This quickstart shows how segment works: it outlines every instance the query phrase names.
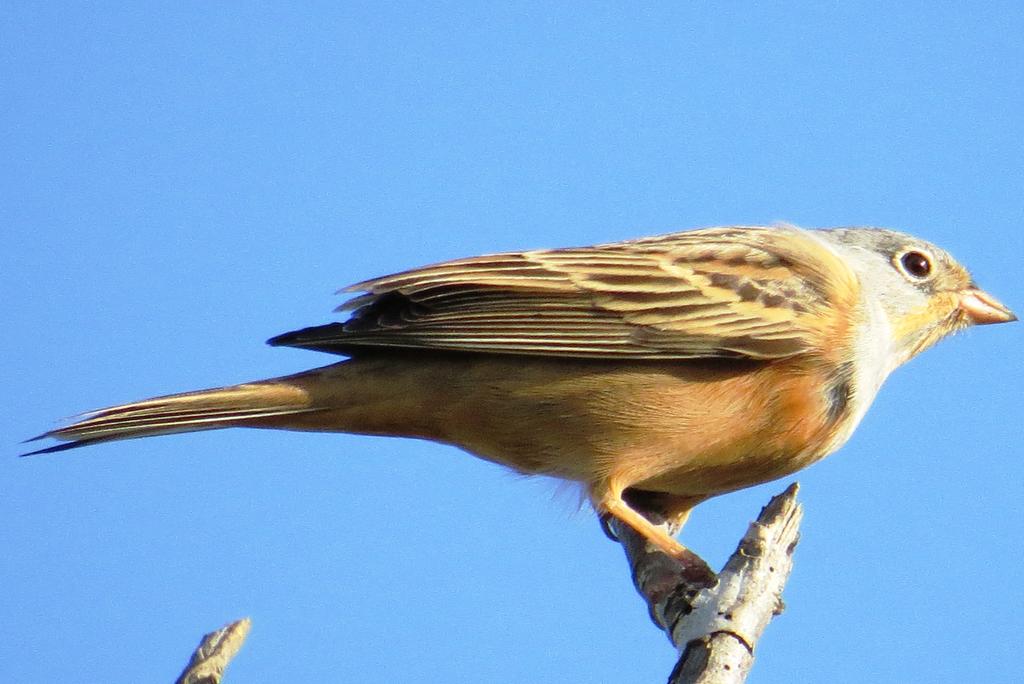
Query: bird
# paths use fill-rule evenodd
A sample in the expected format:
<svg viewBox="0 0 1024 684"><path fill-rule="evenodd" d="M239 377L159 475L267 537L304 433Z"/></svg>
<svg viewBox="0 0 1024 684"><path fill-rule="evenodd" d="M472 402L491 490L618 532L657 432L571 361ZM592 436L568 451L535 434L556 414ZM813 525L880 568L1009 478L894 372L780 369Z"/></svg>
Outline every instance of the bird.
<svg viewBox="0 0 1024 684"><path fill-rule="evenodd" d="M341 291L351 295L337 310L348 318L275 336L268 344L343 355L341 362L287 376L148 399L94 411L32 439L54 438L62 443L25 454L40 454L116 440L231 427L350 433L426 439L448 444L523 474L549 476L579 483L602 520L616 519L639 534L654 548L682 561L691 554L674 536L697 504L714 497L792 474L839 449L853 433L890 372L940 340L969 326L1016 321L1011 310L983 290L947 251L909 234L882 228L852 227L807 229L783 224L705 228L593 246L503 253L453 260L359 282Z"/></svg>

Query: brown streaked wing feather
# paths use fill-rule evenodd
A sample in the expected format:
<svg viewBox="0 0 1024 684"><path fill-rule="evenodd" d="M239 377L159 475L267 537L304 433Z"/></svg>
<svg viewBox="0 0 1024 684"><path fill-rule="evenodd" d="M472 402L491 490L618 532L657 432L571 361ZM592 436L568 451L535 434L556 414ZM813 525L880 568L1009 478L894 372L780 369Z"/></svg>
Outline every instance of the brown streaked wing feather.
<svg viewBox="0 0 1024 684"><path fill-rule="evenodd" d="M338 310L354 310L350 320L286 338L281 343L346 353L366 347L395 347L572 357L655 359L679 359L713 357L767 359L787 357L810 350L832 348L828 341L846 339L845 325L857 291L855 274L812 233L794 228L735 227L702 230L589 247L500 254L451 261L358 283L345 291L366 292L345 302Z"/></svg>

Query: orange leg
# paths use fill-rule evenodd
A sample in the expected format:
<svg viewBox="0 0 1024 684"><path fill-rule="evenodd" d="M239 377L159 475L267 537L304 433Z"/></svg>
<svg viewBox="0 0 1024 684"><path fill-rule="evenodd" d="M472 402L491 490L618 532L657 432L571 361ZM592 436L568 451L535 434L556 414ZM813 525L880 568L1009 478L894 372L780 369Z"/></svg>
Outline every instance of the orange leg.
<svg viewBox="0 0 1024 684"><path fill-rule="evenodd" d="M678 505L665 512L666 526L655 525L626 502L622 496L624 488L612 486L592 489L591 494L592 500L601 517L602 526L609 537L616 541L620 541L609 528L608 519L614 517L634 530L651 546L665 554L678 564L681 578L688 583L706 587L713 586L717 580L716 575L700 557L685 547L669 534L669 530L678 531L686 521L691 507L688 502L679 501Z"/></svg>
<svg viewBox="0 0 1024 684"><path fill-rule="evenodd" d="M617 496L609 492L595 502L595 506L600 514L612 516L626 523L655 548L679 560L689 560L693 553L673 538L665 528L652 522L641 515L622 499L621 495Z"/></svg>
<svg viewBox="0 0 1024 684"><path fill-rule="evenodd" d="M654 524L629 505L623 498L624 487L611 483L599 489L593 489L591 493L592 500L599 514L612 516L624 523L646 539L649 543L666 554L680 561L691 562L695 555L669 534L665 527ZM673 514L668 524L676 531L682 526L689 514L687 510Z"/></svg>

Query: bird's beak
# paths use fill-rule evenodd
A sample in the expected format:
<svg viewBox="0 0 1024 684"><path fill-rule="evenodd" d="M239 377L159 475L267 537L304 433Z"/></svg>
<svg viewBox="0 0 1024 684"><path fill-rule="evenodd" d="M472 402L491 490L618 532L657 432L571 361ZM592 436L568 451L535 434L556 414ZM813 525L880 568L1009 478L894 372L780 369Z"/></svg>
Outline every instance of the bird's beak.
<svg viewBox="0 0 1024 684"><path fill-rule="evenodd" d="M959 299L959 306L973 324L981 325L1010 322L1018 320L1016 315L1004 305L985 291L975 287L971 287L960 292Z"/></svg>

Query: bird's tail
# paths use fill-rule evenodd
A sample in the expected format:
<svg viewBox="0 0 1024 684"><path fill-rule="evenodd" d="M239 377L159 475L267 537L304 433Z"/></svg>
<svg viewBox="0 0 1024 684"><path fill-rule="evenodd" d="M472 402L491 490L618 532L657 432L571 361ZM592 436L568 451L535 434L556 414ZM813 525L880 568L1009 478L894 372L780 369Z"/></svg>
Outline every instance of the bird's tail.
<svg viewBox="0 0 1024 684"><path fill-rule="evenodd" d="M84 414L67 426L49 431L28 441L54 437L64 443L30 452L24 456L60 451L100 442L231 427L276 427L282 422L295 421L299 416L323 410L323 406L308 390L307 373L294 376L158 397L102 409Z"/></svg>

